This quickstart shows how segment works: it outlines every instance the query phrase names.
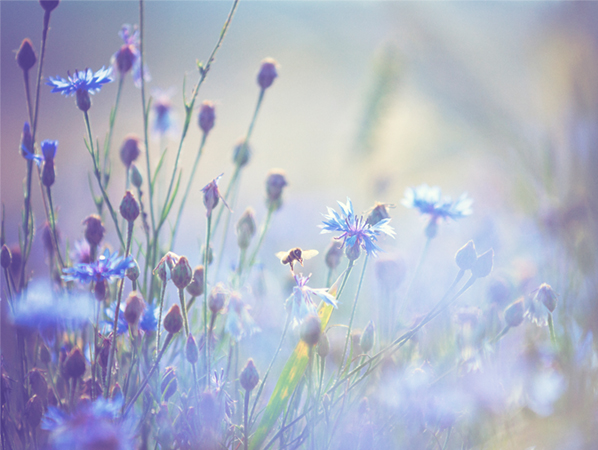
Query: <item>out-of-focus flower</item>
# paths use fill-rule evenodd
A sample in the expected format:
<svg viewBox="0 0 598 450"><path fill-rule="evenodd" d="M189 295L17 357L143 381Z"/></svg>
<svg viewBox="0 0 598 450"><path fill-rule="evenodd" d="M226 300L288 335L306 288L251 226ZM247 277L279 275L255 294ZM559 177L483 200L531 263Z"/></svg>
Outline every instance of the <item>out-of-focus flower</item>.
<svg viewBox="0 0 598 450"><path fill-rule="evenodd" d="M128 169L134 161L138 158L141 152L142 143L140 138L135 134L130 134L125 137L120 149L120 156L121 160Z"/></svg>
<svg viewBox="0 0 598 450"><path fill-rule="evenodd" d="M337 308L337 303L335 297L328 293L328 289L324 288L312 288L307 286L310 276L305 277L300 274L296 274L294 277L296 285L293 288L293 292L287 301L287 302L291 302L292 314L295 324L297 325L309 315L317 314L317 306L312 296L315 295L327 303Z"/></svg>
<svg viewBox="0 0 598 450"><path fill-rule="evenodd" d="M223 173L210 182L203 188L201 190L203 193L203 202L206 208L206 216L210 216L213 210L217 205L221 198L226 207L230 209L226 202L220 193L218 186L219 181L223 175Z"/></svg>
<svg viewBox="0 0 598 450"><path fill-rule="evenodd" d="M152 108L154 112L154 119L153 128L154 132L161 136L162 136L170 132L174 132L175 124L172 108L172 103L171 99L174 93L173 89L171 89L164 91L157 89L153 94L154 100Z"/></svg>
<svg viewBox="0 0 598 450"><path fill-rule="evenodd" d="M318 343L321 333L321 321L317 314L311 314L305 317L300 326L300 336L301 340L305 342L308 346L313 347Z"/></svg>
<svg viewBox="0 0 598 450"><path fill-rule="evenodd" d="M72 249L70 255L71 260L78 264L86 264L90 263L91 259L91 249L89 243L85 240L77 240L74 244Z"/></svg>
<svg viewBox="0 0 598 450"><path fill-rule="evenodd" d="M257 80L259 86L264 90L270 87L277 76L278 76L277 71L278 64L274 59L270 58L265 58L262 62L258 75Z"/></svg>
<svg viewBox="0 0 598 450"><path fill-rule="evenodd" d="M453 219L461 218L472 214L471 204L473 200L467 197L466 193L462 194L455 202L448 197L441 198L441 189L437 186L431 187L425 184L415 188L408 188L405 193L405 197L402 201L402 204L409 208L415 208L419 210L421 214L427 214L434 218Z"/></svg>
<svg viewBox="0 0 598 450"><path fill-rule="evenodd" d="M548 316L555 310L557 298L554 291L548 284L544 283L534 291L534 296L528 303L528 307L525 313L525 317L538 326L546 326L548 323Z"/></svg>
<svg viewBox="0 0 598 450"><path fill-rule="evenodd" d="M29 122L25 122L23 127L23 131L21 136L21 140L20 147L21 155L26 159L31 160L35 159L31 156L34 154L33 141L33 137L31 132L31 128Z"/></svg>
<svg viewBox="0 0 598 450"><path fill-rule="evenodd" d="M104 323L106 331L111 332L113 331L114 319L115 318L116 304L114 301L109 307L105 309L105 313L108 320L105 320ZM128 332L129 325L125 318L124 314L125 310L125 305L121 303L117 327L117 335L121 335Z"/></svg>
<svg viewBox="0 0 598 450"><path fill-rule="evenodd" d="M153 332L157 330L159 309L155 307L157 306L151 304L147 304L145 312L139 323L139 328L146 332Z"/></svg>
<svg viewBox="0 0 598 450"><path fill-rule="evenodd" d="M215 122L215 105L213 102L206 100L201 105L198 117L198 125L205 135L209 133L213 127Z"/></svg>
<svg viewBox="0 0 598 450"><path fill-rule="evenodd" d="M82 263L63 270L63 279L66 281L78 281L83 283L98 282L105 280L110 281L114 278L123 278L127 269L134 265L134 258L130 254L127 258L118 255L117 251L110 255L110 251L106 249L103 255L100 256L96 262L86 264Z"/></svg>
<svg viewBox="0 0 598 450"><path fill-rule="evenodd" d="M105 230L100 216L93 214L85 218L82 223L85 227L85 237L90 246L94 246L97 247L100 243L104 236Z"/></svg>
<svg viewBox="0 0 598 450"><path fill-rule="evenodd" d="M112 56L112 64L115 70L123 76L127 73L132 70L135 86L141 87L141 57L139 49L139 32L136 26L132 26L129 24L124 24L119 32L119 36L122 38L124 43L118 51ZM150 81L151 77L148 69L144 65L143 70L143 77L146 82Z"/></svg>
<svg viewBox="0 0 598 450"><path fill-rule="evenodd" d="M230 296L228 311L225 328L228 333L238 341L245 337L251 336L254 333L261 331L249 313L249 307L242 299L238 293L234 292Z"/></svg>
<svg viewBox="0 0 598 450"><path fill-rule="evenodd" d="M268 174L266 182L266 188L267 198L266 203L269 208L279 209L282 204L282 196L283 188L289 184L286 180L286 174L283 170L277 169L272 169Z"/></svg>
<svg viewBox="0 0 598 450"><path fill-rule="evenodd" d="M119 412L123 403L108 401L100 397L95 402L82 402L76 410L70 414L53 407L49 408L42 422L42 429L49 431L49 444L51 449L57 449L89 450L96 449L119 450L133 450L132 440L134 427L130 421L119 421Z"/></svg>
<svg viewBox="0 0 598 450"><path fill-rule="evenodd" d="M249 391L253 390L257 385L259 381L259 374L252 359L249 359L246 364L239 377L240 384L244 390Z"/></svg>
<svg viewBox="0 0 598 450"><path fill-rule="evenodd" d="M340 214L331 208L328 208L328 214L323 216L325 219L320 227L322 228L322 233L335 232L343 233L335 238L342 239L342 246L346 248L347 255L358 256L360 247L369 255L376 256L376 252L382 250L376 245L377 237L382 234L394 237L394 229L389 225L390 219L384 219L372 226L366 220L363 216L357 216L354 212L351 200L348 197L346 205L338 201L341 210Z"/></svg>

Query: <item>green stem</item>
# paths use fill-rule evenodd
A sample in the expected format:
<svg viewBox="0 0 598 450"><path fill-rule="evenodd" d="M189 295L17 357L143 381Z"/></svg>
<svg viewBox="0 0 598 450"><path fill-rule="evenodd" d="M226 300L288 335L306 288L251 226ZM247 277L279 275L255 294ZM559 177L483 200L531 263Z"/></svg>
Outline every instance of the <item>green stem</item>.
<svg viewBox="0 0 598 450"><path fill-rule="evenodd" d="M252 268L255 263L256 258L260 248L263 242L265 235L269 228L272 216L275 209L274 206L271 205L268 210L268 212L263 226L261 229L259 238L256 246L249 260L248 270Z"/></svg>
<svg viewBox="0 0 598 450"><path fill-rule="evenodd" d="M62 269L65 267L63 259L61 255L59 246L58 241L55 221L55 217L53 204L51 192L51 187L47 185L47 194L49 202L49 209L50 217L51 221L50 222L52 234L56 251L61 268Z"/></svg>
<svg viewBox="0 0 598 450"><path fill-rule="evenodd" d="M244 450L248 450L248 438L249 434L248 425L248 409L250 397L250 391L246 389L245 393L244 402Z"/></svg>
<svg viewBox="0 0 598 450"><path fill-rule="evenodd" d="M108 157L110 152L113 133L116 116L118 110L124 78L124 74L120 74L119 80L115 102L115 104L110 113L108 134L104 144L104 154L103 169L103 173L106 173L106 164L109 159ZM128 169L127 171L127 181L128 179Z"/></svg>
<svg viewBox="0 0 598 450"><path fill-rule="evenodd" d="M206 370L206 379L207 387L210 388L210 367L208 350L209 344L208 337L208 316L207 312L208 308L208 294L207 285L209 261L209 249L212 217L210 213L207 217L206 240L205 244L204 261L204 293L203 291L204 299L203 310L204 332L204 358Z"/></svg>
<svg viewBox="0 0 598 450"><path fill-rule="evenodd" d="M548 313L548 324L550 333L551 341L554 347L558 346L557 345L557 341L555 332L553 320L552 313Z"/></svg>
<svg viewBox="0 0 598 450"><path fill-rule="evenodd" d="M187 338L189 334L189 329L187 312L187 308L185 304L185 293L184 289L178 289L180 303L184 321L184 324L186 336Z"/></svg>
<svg viewBox="0 0 598 450"><path fill-rule="evenodd" d="M159 320L157 330L157 344L156 351L159 351L160 346L161 330L162 322L163 306L167 281L165 280L163 281L162 282L162 288L160 297L159 302L160 303L159 310Z"/></svg>

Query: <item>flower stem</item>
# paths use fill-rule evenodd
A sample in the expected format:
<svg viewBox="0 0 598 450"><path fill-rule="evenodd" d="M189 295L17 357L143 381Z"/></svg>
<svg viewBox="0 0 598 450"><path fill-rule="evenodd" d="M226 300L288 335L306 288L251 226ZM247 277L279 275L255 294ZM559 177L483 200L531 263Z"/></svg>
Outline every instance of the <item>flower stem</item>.
<svg viewBox="0 0 598 450"><path fill-rule="evenodd" d="M115 102L115 104L110 113L109 123L109 127L107 137L104 143L103 168L103 173L106 173L106 166L109 156L114 127L116 116L118 110L124 79L124 75L119 76L119 80ZM127 179L128 181L128 174Z"/></svg>
<svg viewBox="0 0 598 450"><path fill-rule="evenodd" d="M203 310L204 332L204 358L206 370L206 382L209 389L210 386L210 369L209 354L208 347L209 349L208 332L208 297L207 284L209 260L209 249L211 229L212 218L211 214L207 216L206 240L205 244L204 261L204 293L203 291L204 299Z"/></svg>
<svg viewBox="0 0 598 450"><path fill-rule="evenodd" d="M553 320L552 313L548 313L548 324L550 333L551 341L554 347L558 346L557 345L557 341L555 332Z"/></svg>
<svg viewBox="0 0 598 450"><path fill-rule="evenodd" d="M51 192L51 187L47 185L47 195L49 203L50 222L53 240L56 251L61 268L62 270L65 266L61 255L59 246L58 241L56 227L54 210Z"/></svg>
<svg viewBox="0 0 598 450"><path fill-rule="evenodd" d="M160 303L159 310L159 318L157 330L157 345L156 350L158 353L160 346L161 328L162 320L163 306L167 282L165 279L162 283L162 288L160 297L159 302Z"/></svg>
<svg viewBox="0 0 598 450"><path fill-rule="evenodd" d="M248 409L250 397L250 392L252 391L247 390L245 391L244 404L244 450L248 450L248 438L249 434L248 425Z"/></svg>
<svg viewBox="0 0 598 450"><path fill-rule="evenodd" d="M185 302L185 293L184 289L179 288L178 291L179 295L179 299L183 316L186 336L187 338L189 334L189 328L187 312L187 308Z"/></svg>

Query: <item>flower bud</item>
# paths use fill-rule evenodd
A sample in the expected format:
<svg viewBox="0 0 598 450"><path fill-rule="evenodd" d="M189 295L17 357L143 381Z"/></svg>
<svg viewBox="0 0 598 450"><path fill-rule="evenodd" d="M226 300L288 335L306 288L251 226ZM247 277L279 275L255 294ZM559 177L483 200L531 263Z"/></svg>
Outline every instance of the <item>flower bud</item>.
<svg viewBox="0 0 598 450"><path fill-rule="evenodd" d="M319 356L323 358L324 358L329 354L330 350L330 343L326 333L321 333L320 338L319 336L317 351Z"/></svg>
<svg viewBox="0 0 598 450"><path fill-rule="evenodd" d="M262 62L258 75L257 80L259 86L264 90L270 87L277 76L277 64L275 60L271 58L265 58Z"/></svg>
<svg viewBox="0 0 598 450"><path fill-rule="evenodd" d="M199 351L195 340L192 334L189 333L185 349L186 360L192 364L196 364L199 359Z"/></svg>
<svg viewBox="0 0 598 450"><path fill-rule="evenodd" d="M146 308L146 304L144 300L140 294L136 291L132 291L129 295L126 301L124 313L124 317L127 322L131 325L137 325Z"/></svg>
<svg viewBox="0 0 598 450"><path fill-rule="evenodd" d="M76 91L76 104L79 109L84 112L88 111L92 104L90 95L87 89L83 88L78 88Z"/></svg>
<svg viewBox="0 0 598 450"><path fill-rule="evenodd" d="M259 381L259 374L252 359L249 359L246 365L243 369L239 377L240 384L246 391L250 391L254 389L257 385Z"/></svg>
<svg viewBox="0 0 598 450"><path fill-rule="evenodd" d="M212 264L214 257L213 250L211 246L208 247L207 258L207 262L208 266ZM202 257L202 261L205 261L206 257L206 249L205 245L202 245L201 251Z"/></svg>
<svg viewBox="0 0 598 450"><path fill-rule="evenodd" d="M98 363L102 368L106 368L108 364L109 352L110 354L111 339L104 338L102 342L100 350L98 356Z"/></svg>
<svg viewBox="0 0 598 450"><path fill-rule="evenodd" d="M192 296L197 297L201 296L203 294L204 284L204 265L196 266L193 272L193 277L190 284L186 288L188 293Z"/></svg>
<svg viewBox="0 0 598 450"><path fill-rule="evenodd" d="M46 161L53 161L56 155L58 143L58 141L52 140L45 140L41 142L41 148L44 160Z"/></svg>
<svg viewBox="0 0 598 450"><path fill-rule="evenodd" d="M35 429L40 424L43 413L43 403L41 398L37 395L33 395L29 400L25 406L24 415L26 418L27 422L31 428Z"/></svg>
<svg viewBox="0 0 598 450"><path fill-rule="evenodd" d="M164 327L169 333L174 334L178 333L181 329L183 325L183 318L179 306L176 304L170 307L168 312L164 318L163 323Z"/></svg>
<svg viewBox="0 0 598 450"><path fill-rule="evenodd" d="M373 226L379 222L390 217L388 210L389 205L377 202L376 202L374 207L370 213L367 218L367 223Z"/></svg>
<svg viewBox="0 0 598 450"><path fill-rule="evenodd" d="M273 207L276 209L280 208L282 202L281 198L284 187L288 185L286 179L285 172L279 169L274 169L269 172L266 182L267 202L268 207Z"/></svg>
<svg viewBox="0 0 598 450"><path fill-rule="evenodd" d="M0 255L0 264L4 269L8 269L11 265L12 259L12 255L10 250L6 244L3 244L2 247Z"/></svg>
<svg viewBox="0 0 598 450"><path fill-rule="evenodd" d="M367 325L362 334L360 340L360 346L363 352L367 353L373 346L375 338L375 328L374 323L370 320Z"/></svg>
<svg viewBox="0 0 598 450"><path fill-rule="evenodd" d="M20 68L25 72L32 68L36 64L37 58L31 40L26 37L22 42L20 47L16 54L16 60Z"/></svg>
<svg viewBox="0 0 598 450"><path fill-rule="evenodd" d="M523 321L524 317L524 303L523 298L521 298L514 302L505 309L504 314L505 323L510 327L516 327L520 325Z"/></svg>
<svg viewBox="0 0 598 450"><path fill-rule="evenodd" d="M141 142L139 137L134 134L130 134L126 136L120 149L120 156L121 160L128 169L134 161L138 158L141 152L140 147Z"/></svg>
<svg viewBox="0 0 598 450"><path fill-rule="evenodd" d="M50 160L45 160L42 169L42 173L41 180L43 185L47 187L51 187L55 181L55 167L54 162L51 158Z"/></svg>
<svg viewBox="0 0 598 450"><path fill-rule="evenodd" d="M103 279L96 281L94 288L94 295L96 299L97 300L101 302L105 300L108 295L109 292L108 281L104 279Z"/></svg>
<svg viewBox="0 0 598 450"><path fill-rule="evenodd" d="M153 274L158 276L162 282L166 282L171 279L172 270L178 262L179 256L172 252L168 252L159 262L157 266L153 271Z"/></svg>
<svg viewBox="0 0 598 450"><path fill-rule="evenodd" d="M310 315L306 317L301 325L300 332L300 337L307 345L311 347L317 344L321 333L321 322L318 316L314 315Z"/></svg>
<svg viewBox="0 0 598 450"><path fill-rule="evenodd" d="M249 161L252 151L251 147L244 140L240 140L235 147L233 153L233 161L236 166L241 167L245 166Z"/></svg>
<svg viewBox="0 0 598 450"><path fill-rule="evenodd" d="M176 393L178 386L178 382L176 374L175 368L171 366L166 368L161 381L161 391L164 401L168 401L170 397Z"/></svg>
<svg viewBox="0 0 598 450"><path fill-rule="evenodd" d="M58 5L59 4L59 0L39 0L39 2L42 7L46 12L50 12L55 9Z"/></svg>
<svg viewBox="0 0 598 450"><path fill-rule="evenodd" d="M110 392L110 397L113 401L120 402L123 400L123 394L122 389L119 383L117 381L114 386L112 388Z"/></svg>
<svg viewBox="0 0 598 450"><path fill-rule="evenodd" d="M181 256L172 271L172 280L176 287L182 290L190 284L193 277L193 271L189 263L187 258L185 256Z"/></svg>
<svg viewBox="0 0 598 450"><path fill-rule="evenodd" d="M458 251L455 256L455 260L459 268L463 270L469 270L473 267L477 260L477 255L474 244L472 240L470 240L460 249Z"/></svg>
<svg viewBox="0 0 598 450"><path fill-rule="evenodd" d="M140 274L140 269L137 261L133 259L133 265L126 269L125 274L128 279L134 282L139 278Z"/></svg>
<svg viewBox="0 0 598 450"><path fill-rule="evenodd" d="M131 223L139 216L140 210L139 204L134 196L131 191L127 191L120 205L120 213L124 219Z"/></svg>
<svg viewBox="0 0 598 450"><path fill-rule="evenodd" d="M245 211L239 220L236 226L237 238L238 245L240 249L246 250L248 248L252 238L256 232L256 224L253 209L249 207Z"/></svg>
<svg viewBox="0 0 598 450"><path fill-rule="evenodd" d="M334 269L340 264L340 260L342 257L342 244L340 241L333 238L328 248L325 256L325 260L326 266L330 269Z"/></svg>
<svg viewBox="0 0 598 450"><path fill-rule="evenodd" d="M102 223L101 218L97 215L93 214L89 216L82 222L85 226L85 238L90 245L90 246L98 247L104 236L105 229Z"/></svg>
<svg viewBox="0 0 598 450"><path fill-rule="evenodd" d="M199 114L198 119L198 124L202 131L207 135L214 126L215 118L215 106L213 102L205 100L201 105Z"/></svg>
<svg viewBox="0 0 598 450"><path fill-rule="evenodd" d="M76 379L82 376L85 372L86 367L85 358L82 352L79 347L74 347L69 354L65 361L64 366L64 372L67 377Z"/></svg>
<svg viewBox="0 0 598 450"><path fill-rule="evenodd" d="M477 278L481 278L485 277L491 273L493 265L493 259L494 253L492 248L478 257L475 263L471 269L472 276Z"/></svg>
<svg viewBox="0 0 598 450"><path fill-rule="evenodd" d="M557 302L557 298L556 294L550 285L543 283L538 289L535 295L536 297L536 301L541 301L544 305L551 313L555 310Z"/></svg>
<svg viewBox="0 0 598 450"><path fill-rule="evenodd" d="M130 175L129 173L131 183L137 188L141 187L143 183L143 177L137 166L133 163L130 166Z"/></svg>
<svg viewBox="0 0 598 450"><path fill-rule="evenodd" d="M218 283L211 291L208 298L208 305L212 313L216 314L222 310L226 301L226 297L227 293L222 283Z"/></svg>
<svg viewBox="0 0 598 450"><path fill-rule="evenodd" d="M352 349L353 355L357 355L363 353L360 344L362 333L360 330L354 330L351 334L350 338L351 340Z"/></svg>
<svg viewBox="0 0 598 450"><path fill-rule="evenodd" d="M42 400L47 398L48 390L48 385L44 375L39 369L35 368L29 371L28 376L29 380L29 384L33 393L39 396Z"/></svg>
<svg viewBox="0 0 598 450"><path fill-rule="evenodd" d="M122 45L118 52L116 53L115 58L116 67L119 73L123 75L131 70L135 61L137 57L134 47L126 44Z"/></svg>
<svg viewBox="0 0 598 450"><path fill-rule="evenodd" d="M355 261L359 258L360 254L360 246L357 240L352 246L346 246L345 250L345 254L350 261Z"/></svg>
<svg viewBox="0 0 598 450"><path fill-rule="evenodd" d="M10 247L11 260L10 267L10 271L15 281L20 274L22 263L22 256L20 248L18 244L15 244Z"/></svg>

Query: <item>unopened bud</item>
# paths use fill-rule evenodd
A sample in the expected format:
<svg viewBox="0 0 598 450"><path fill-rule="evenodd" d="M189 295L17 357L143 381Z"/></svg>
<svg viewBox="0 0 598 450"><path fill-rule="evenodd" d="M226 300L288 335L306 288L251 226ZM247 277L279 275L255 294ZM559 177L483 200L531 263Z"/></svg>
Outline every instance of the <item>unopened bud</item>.
<svg viewBox="0 0 598 450"><path fill-rule="evenodd" d="M250 391L254 389L257 385L259 381L259 374L252 359L249 359L246 365L243 369L239 377L240 384L246 391Z"/></svg>
<svg viewBox="0 0 598 450"><path fill-rule="evenodd" d="M275 60L271 58L265 58L262 62L258 75L257 80L259 86L264 90L271 86L274 80L277 76L277 64Z"/></svg>
<svg viewBox="0 0 598 450"><path fill-rule="evenodd" d="M33 153L34 149L33 148L33 138L30 126L28 122L24 122L23 131L21 137L21 145L20 149L22 157L26 157L29 153Z"/></svg>
<svg viewBox="0 0 598 450"><path fill-rule="evenodd" d="M181 256L172 271L172 280L176 287L181 290L186 288L190 284L193 277L193 271L190 265L188 260L185 256Z"/></svg>
<svg viewBox="0 0 598 450"><path fill-rule="evenodd" d="M90 108L92 103L90 95L87 89L83 88L78 88L76 91L76 104L79 109L84 112L88 111Z"/></svg>
<svg viewBox="0 0 598 450"><path fill-rule="evenodd" d="M105 300L108 295L109 292L108 281L104 279L100 279L102 280L96 281L94 288L94 295L96 299L97 300L101 302Z"/></svg>
<svg viewBox="0 0 598 450"><path fill-rule="evenodd" d="M471 269L472 276L477 278L481 278L485 277L491 273L493 265L493 259L494 253L492 248L478 257L475 263Z"/></svg>
<svg viewBox="0 0 598 450"><path fill-rule="evenodd" d="M153 271L153 274L158 276L162 282L166 282L171 279L172 271L176 264L178 263L179 257L178 255L172 252L168 252L159 262L157 266Z"/></svg>
<svg viewBox="0 0 598 450"><path fill-rule="evenodd" d="M134 50L133 46L124 44L115 55L115 61L117 70L123 75L130 71L137 57Z"/></svg>
<svg viewBox="0 0 598 450"><path fill-rule="evenodd" d="M345 254L350 261L356 261L359 257L361 252L360 247L359 241L355 241L354 245L346 246L345 250Z"/></svg>
<svg viewBox="0 0 598 450"><path fill-rule="evenodd" d="M131 134L126 136L120 149L120 156L121 160L126 167L130 167L133 162L138 158L141 152L140 148L141 142L139 137L135 134Z"/></svg>
<svg viewBox="0 0 598 450"><path fill-rule="evenodd" d="M168 401L170 397L176 393L178 386L178 382L176 374L175 368L169 365L165 370L161 383L161 391L164 401Z"/></svg>
<svg viewBox="0 0 598 450"><path fill-rule="evenodd" d="M256 228L255 215L253 209L249 207L245 211L238 221L236 226L237 238L238 245L240 249L246 249L248 248L252 238L256 232Z"/></svg>
<svg viewBox="0 0 598 450"><path fill-rule="evenodd" d="M342 243L336 239L332 239L330 244L327 250L325 257L326 266L330 269L335 269L340 263L342 256Z"/></svg>
<svg viewBox="0 0 598 450"><path fill-rule="evenodd" d="M544 305L551 313L555 310L557 302L557 298L556 294L550 285L543 283L538 289L535 295L536 297L536 301L541 301Z"/></svg>
<svg viewBox="0 0 598 450"><path fill-rule="evenodd" d="M192 364L196 364L199 359L199 351L195 340L192 334L189 333L185 349L186 360Z"/></svg>
<svg viewBox="0 0 598 450"><path fill-rule="evenodd" d="M33 45L30 39L25 38L22 42L20 47L16 54L16 59L19 66L25 72L32 68L35 64L37 60L34 49L33 50Z"/></svg>
<svg viewBox="0 0 598 450"><path fill-rule="evenodd" d="M203 294L204 284L204 265L200 265L195 267L193 271L193 277L190 284L186 288L188 293L192 296L197 297L201 296Z"/></svg>
<svg viewBox="0 0 598 450"><path fill-rule="evenodd" d="M455 260L459 268L463 270L470 270L475 264L477 260L477 255L474 244L472 240L470 240L460 249L458 251L455 256Z"/></svg>
<svg viewBox="0 0 598 450"><path fill-rule="evenodd" d="M198 124L202 131L207 135L213 127L215 122L215 106L213 102L205 100L201 105L199 114L198 119Z"/></svg>
<svg viewBox="0 0 598 450"><path fill-rule="evenodd" d="M137 188L141 187L143 183L143 177L137 166L133 163L132 163L130 167L130 180L133 185Z"/></svg>
<svg viewBox="0 0 598 450"><path fill-rule="evenodd" d="M376 202L374 207L370 213L367 218L367 223L373 226L379 222L390 217L388 210L389 205L377 202Z"/></svg>
<svg viewBox="0 0 598 450"><path fill-rule="evenodd" d="M312 347L318 343L321 332L321 322L318 316L314 315L310 315L306 317L301 325L300 334L301 339L309 346Z"/></svg>
<svg viewBox="0 0 598 450"><path fill-rule="evenodd" d="M104 236L105 229L102 223L101 218L97 215L93 214L84 219L82 223L85 225L85 237L90 246L98 247Z"/></svg>
<svg viewBox="0 0 598 450"><path fill-rule="evenodd" d="M326 333L321 333L320 338L319 336L317 351L319 356L323 358L324 358L329 354L330 350L330 343Z"/></svg>
<svg viewBox="0 0 598 450"><path fill-rule="evenodd" d="M207 262L208 266L212 264L214 257L213 250L211 246L208 247L207 258ZM202 261L205 261L206 257L206 249L205 245L203 245L201 250L202 256Z"/></svg>
<svg viewBox="0 0 598 450"><path fill-rule="evenodd" d="M85 358L82 352L79 347L74 347L71 351L66 360L64 364L64 372L67 377L76 379L82 376L85 372Z"/></svg>
<svg viewBox="0 0 598 450"><path fill-rule="evenodd" d="M169 333L174 334L178 333L181 329L183 325L183 318L179 306L176 304L170 307L168 312L164 318L163 323L164 327Z"/></svg>
<svg viewBox="0 0 598 450"><path fill-rule="evenodd" d="M29 384L33 393L39 396L42 400L47 398L48 390L48 385L44 375L39 369L35 368L30 370L28 374L29 380Z"/></svg>
<svg viewBox="0 0 598 450"><path fill-rule="evenodd" d="M4 269L8 269L11 265L12 259L12 255L10 250L6 244L5 243L2 247L0 255L0 264Z"/></svg>
<svg viewBox="0 0 598 450"><path fill-rule="evenodd" d="M519 299L510 305L505 309L504 315L505 323L510 327L516 327L520 325L523 321L524 317L524 302L523 297Z"/></svg>
<svg viewBox="0 0 598 450"><path fill-rule="evenodd" d="M375 328L374 323L370 320L367 325L362 334L360 340L360 346L363 352L367 353L373 346L375 338Z"/></svg>
<svg viewBox="0 0 598 450"><path fill-rule="evenodd" d="M26 418L27 422L31 428L35 429L40 424L43 413L43 403L41 398L37 395L33 395L29 400L25 406L24 415Z"/></svg>
<svg viewBox="0 0 598 450"><path fill-rule="evenodd" d="M50 12L55 9L58 5L59 4L59 0L39 0L39 2L42 7L46 12Z"/></svg>
<svg viewBox="0 0 598 450"><path fill-rule="evenodd" d="M131 191L127 191L120 205L120 212L123 218L129 222L133 222L139 216L140 210L139 204Z"/></svg>
<svg viewBox="0 0 598 450"><path fill-rule="evenodd" d="M51 158L50 160L45 160L42 169L42 173L41 180L43 185L47 187L51 187L55 181L55 167L54 162Z"/></svg>
<svg viewBox="0 0 598 450"><path fill-rule="evenodd" d="M226 297L227 293L222 283L218 283L211 291L208 298L208 305L212 313L216 314L222 310L226 301Z"/></svg>
<svg viewBox="0 0 598 450"><path fill-rule="evenodd" d="M127 278L134 282L135 281L139 278L140 274L140 269L138 264L136 260L133 260L133 265L126 269L125 274Z"/></svg>
<svg viewBox="0 0 598 450"><path fill-rule="evenodd" d="M241 167L245 166L249 161L250 157L252 153L252 150L248 143L247 144L244 140L240 140L237 144L234 149L233 154L233 161L237 167Z"/></svg>
<svg viewBox="0 0 598 450"><path fill-rule="evenodd" d="M136 325L143 314L146 308L146 304L144 300L140 294L136 291L132 291L127 298L124 313L124 317L127 322L131 325Z"/></svg>
<svg viewBox="0 0 598 450"><path fill-rule="evenodd" d="M119 383L117 381L114 386L112 388L110 392L110 396L112 400L118 402L122 401L123 397L123 394L122 389Z"/></svg>
<svg viewBox="0 0 598 450"><path fill-rule="evenodd" d="M274 169L269 172L267 177L266 184L267 201L267 205L276 209L280 208L282 201L282 196L283 188L288 185L286 179L286 175L284 171L278 169Z"/></svg>

